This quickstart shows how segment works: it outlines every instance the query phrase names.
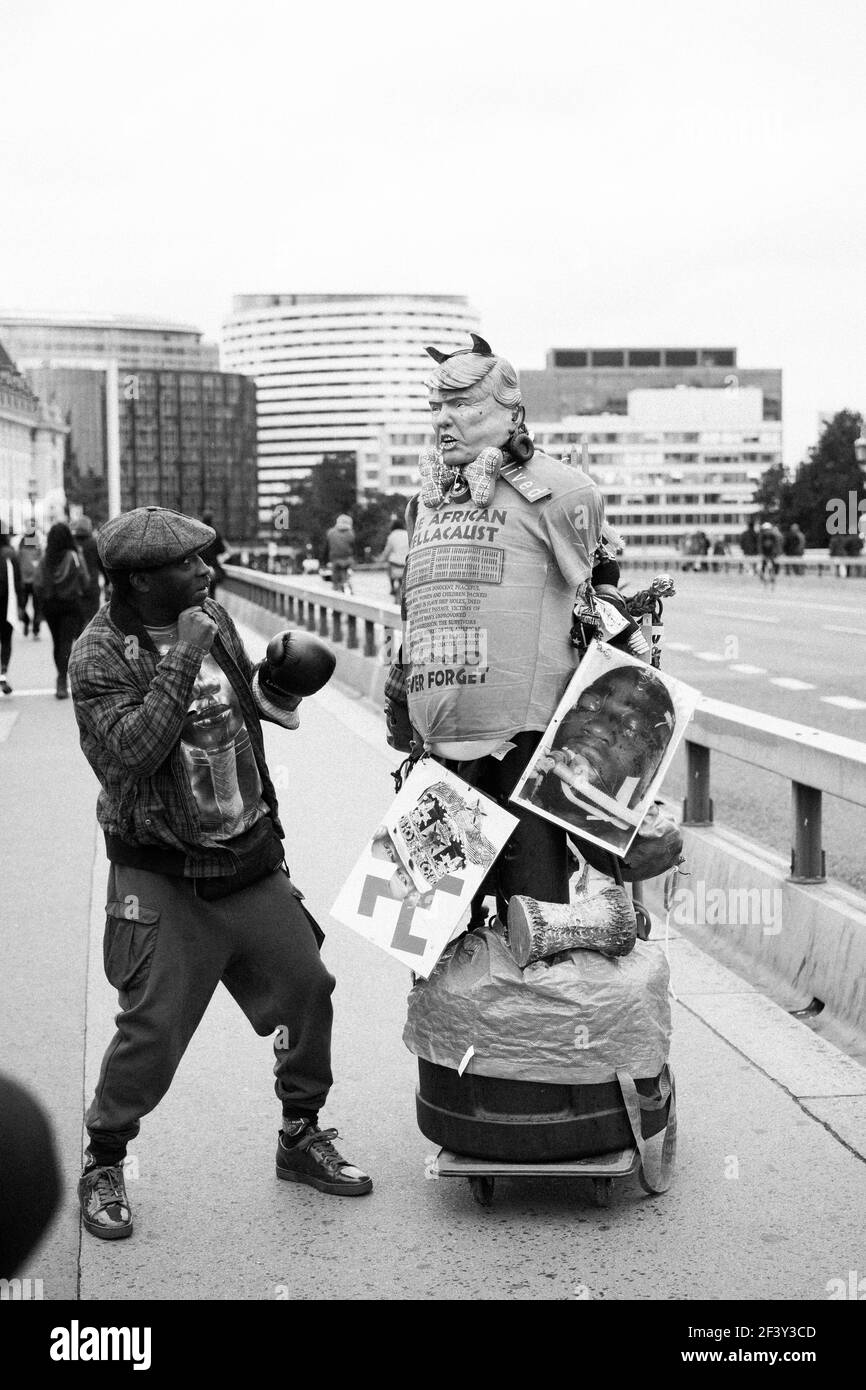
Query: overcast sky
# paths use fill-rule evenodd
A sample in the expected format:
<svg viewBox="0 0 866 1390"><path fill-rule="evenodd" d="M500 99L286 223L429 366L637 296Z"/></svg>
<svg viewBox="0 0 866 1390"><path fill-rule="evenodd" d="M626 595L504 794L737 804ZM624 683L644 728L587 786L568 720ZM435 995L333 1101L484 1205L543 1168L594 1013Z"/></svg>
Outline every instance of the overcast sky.
<svg viewBox="0 0 866 1390"><path fill-rule="evenodd" d="M394 291L466 293L482 315L482 332L520 368L540 368L552 345L735 345L741 365L784 369L786 459L794 464L816 436L819 409L866 408L866 11L864 0L681 0L647 3L460 0L441 3L283 3L165 0L130 6L93 0L21 2L4 10L0 54L0 307L146 313L193 322L215 338L235 292Z"/></svg>

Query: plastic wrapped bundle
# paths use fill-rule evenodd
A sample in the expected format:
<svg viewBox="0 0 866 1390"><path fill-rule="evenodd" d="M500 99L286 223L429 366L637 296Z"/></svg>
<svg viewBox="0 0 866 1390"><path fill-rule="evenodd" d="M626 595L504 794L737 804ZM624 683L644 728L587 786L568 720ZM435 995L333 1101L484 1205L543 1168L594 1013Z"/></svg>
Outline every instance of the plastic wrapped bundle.
<svg viewBox="0 0 866 1390"><path fill-rule="evenodd" d="M463 936L444 955L428 980L419 980L410 993L403 1039L410 1051L431 1063L457 1071L470 1049L475 1049L465 1069L470 1073L498 1078L569 1085L615 1082L618 1070L639 1078L657 1077L667 1060L671 1030L668 963L660 947L639 939L630 954L611 959L587 950L568 951L520 969L498 932L489 928Z"/></svg>

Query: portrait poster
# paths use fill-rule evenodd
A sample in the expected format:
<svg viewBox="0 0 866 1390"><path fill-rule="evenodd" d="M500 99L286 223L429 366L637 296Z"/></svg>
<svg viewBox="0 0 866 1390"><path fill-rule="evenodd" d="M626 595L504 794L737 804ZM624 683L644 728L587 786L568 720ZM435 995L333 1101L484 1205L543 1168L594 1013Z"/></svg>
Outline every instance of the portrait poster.
<svg viewBox="0 0 866 1390"><path fill-rule="evenodd" d="M594 641L570 682L539 745L513 792L511 800L621 857L626 855L639 827L654 800L699 699L700 691L617 649Z"/></svg>
<svg viewBox="0 0 866 1390"><path fill-rule="evenodd" d="M352 870L331 911L334 917L427 979L448 942L466 928L472 899L517 822L517 818L430 758L419 760Z"/></svg>

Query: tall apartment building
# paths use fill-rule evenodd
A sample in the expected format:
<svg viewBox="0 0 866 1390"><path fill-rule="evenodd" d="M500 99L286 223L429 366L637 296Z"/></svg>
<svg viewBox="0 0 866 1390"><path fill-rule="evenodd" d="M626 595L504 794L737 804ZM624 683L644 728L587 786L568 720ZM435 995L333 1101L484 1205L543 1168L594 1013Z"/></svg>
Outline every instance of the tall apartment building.
<svg viewBox="0 0 866 1390"><path fill-rule="evenodd" d="M123 509L152 502L192 513L212 510L221 532L235 539L252 538L256 532L256 463L255 384L243 376L220 372L218 346L204 342L202 333L191 326L135 317L44 316L0 313L0 331L16 344L22 370L40 396L55 403L68 421L67 476L106 478L112 456L117 459L120 477L119 507Z"/></svg>
<svg viewBox="0 0 866 1390"><path fill-rule="evenodd" d="M275 505L285 499L295 481L317 466L326 452L349 451L359 455L358 493L376 486L380 469L374 459L381 435L398 420L418 429L429 419L426 382L433 367L424 349L429 343L447 350L469 346L469 332L479 327L478 316L465 297L448 295L268 294L236 296L222 332L222 360L225 368L254 376L258 389L259 514L261 527L269 529Z"/></svg>

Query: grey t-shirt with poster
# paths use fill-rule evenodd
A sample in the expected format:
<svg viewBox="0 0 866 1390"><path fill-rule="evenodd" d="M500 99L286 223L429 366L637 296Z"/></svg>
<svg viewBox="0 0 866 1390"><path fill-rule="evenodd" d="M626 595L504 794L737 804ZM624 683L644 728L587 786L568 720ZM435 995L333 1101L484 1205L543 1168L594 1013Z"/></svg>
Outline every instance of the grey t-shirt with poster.
<svg viewBox="0 0 866 1390"><path fill-rule="evenodd" d="M428 746L442 742L505 739L520 731L545 729L576 665L576 652L569 639L576 588L591 575L592 555L599 542L604 512L600 490L583 472L537 452L525 471L533 484L550 491L551 496L533 503L500 477L488 507L480 507L470 500L430 508L419 502L405 573L406 618L403 652L410 717Z"/></svg>
<svg viewBox="0 0 866 1390"><path fill-rule="evenodd" d="M268 812L250 738L236 694L229 680L209 651L204 654L181 737L181 756L192 794L196 803L204 832L203 845L220 846L248 829ZM171 649L178 640L177 623L147 630L161 656Z"/></svg>

